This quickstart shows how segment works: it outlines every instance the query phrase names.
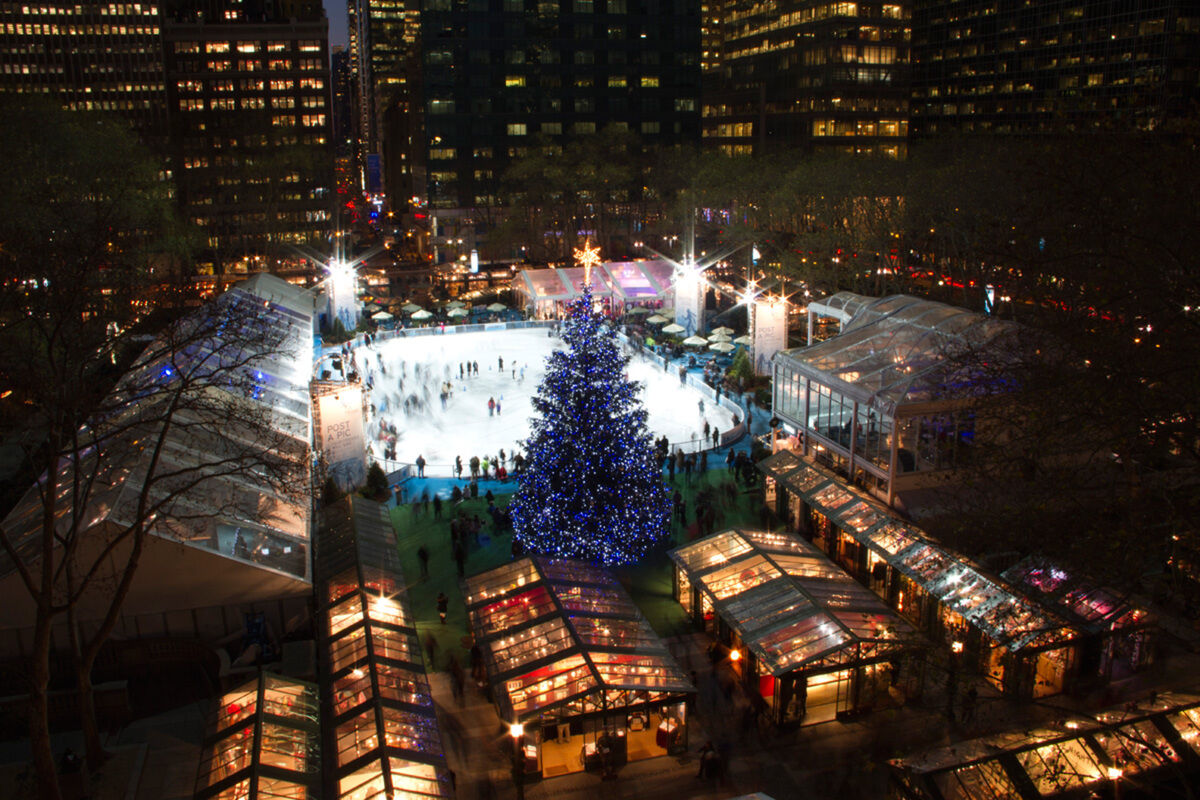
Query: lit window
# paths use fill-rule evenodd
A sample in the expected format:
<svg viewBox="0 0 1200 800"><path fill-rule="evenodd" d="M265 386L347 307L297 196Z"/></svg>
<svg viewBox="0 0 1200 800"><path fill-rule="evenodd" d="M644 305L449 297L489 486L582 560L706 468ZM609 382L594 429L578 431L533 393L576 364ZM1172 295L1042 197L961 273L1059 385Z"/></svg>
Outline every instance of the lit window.
<svg viewBox="0 0 1200 800"><path fill-rule="evenodd" d="M523 136L527 135L527 125L524 123L509 123L507 126L507 134L510 136Z"/></svg>

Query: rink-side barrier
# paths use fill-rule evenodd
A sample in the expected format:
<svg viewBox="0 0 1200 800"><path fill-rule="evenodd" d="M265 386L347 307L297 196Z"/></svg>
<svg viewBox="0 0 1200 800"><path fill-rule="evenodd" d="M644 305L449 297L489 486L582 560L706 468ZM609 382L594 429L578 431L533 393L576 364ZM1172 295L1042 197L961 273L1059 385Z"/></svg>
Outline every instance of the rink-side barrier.
<svg viewBox="0 0 1200 800"><path fill-rule="evenodd" d="M380 331L375 334L375 341L379 343L411 337L450 335L462 333L554 328L560 324L557 320L523 320L516 321L434 326L420 328ZM721 431L718 447L724 448L739 443L746 434L746 421L749 417L749 411L723 390L718 397L716 389L688 370L681 382L695 389L708 401L736 416L739 420L738 424ZM645 359L669 374L677 376L680 364L670 362L662 356L632 342L624 332L616 330L617 337L631 357ZM388 475L389 486L398 486L415 477L417 472L415 464L373 457L383 468ZM711 438L699 434L688 439L670 442L670 453L680 450L687 454L716 449L711 446ZM453 464L438 464L426 463L424 477L455 477ZM323 349L323 355L340 353L340 346L330 346ZM468 470L464 469L463 479L469 479ZM354 342L361 345L361 336Z"/></svg>

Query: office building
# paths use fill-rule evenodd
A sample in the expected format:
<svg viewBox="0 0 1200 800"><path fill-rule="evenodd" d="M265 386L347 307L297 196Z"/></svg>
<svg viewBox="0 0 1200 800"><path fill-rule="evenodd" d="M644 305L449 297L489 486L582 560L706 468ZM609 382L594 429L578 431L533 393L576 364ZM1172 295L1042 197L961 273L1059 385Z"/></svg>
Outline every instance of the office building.
<svg viewBox="0 0 1200 800"><path fill-rule="evenodd" d="M280 273L311 271L305 250L326 251L330 228L333 170L331 95L327 23L321 6L310 3L294 5L191 3L172 10L164 35L172 155L180 201L189 222L198 227L203 241L198 271L213 274L270 271Z"/></svg>
<svg viewBox="0 0 1200 800"><path fill-rule="evenodd" d="M706 59L715 67L706 74L703 110L703 135L705 143L730 154L758 154L787 149L835 149L842 152L900 157L906 153L908 118L909 5L898 2L809 2L768 3L757 0L722 0L713 6L720 28L720 50Z"/></svg>
<svg viewBox="0 0 1200 800"><path fill-rule="evenodd" d="M914 5L912 122L914 138L953 133L1019 133L1098 129L1153 130L1169 119L1191 114L1200 77L1200 6L1174 0L1140 3L1118 2L1029 3L1010 0L982 2L927 2Z"/></svg>

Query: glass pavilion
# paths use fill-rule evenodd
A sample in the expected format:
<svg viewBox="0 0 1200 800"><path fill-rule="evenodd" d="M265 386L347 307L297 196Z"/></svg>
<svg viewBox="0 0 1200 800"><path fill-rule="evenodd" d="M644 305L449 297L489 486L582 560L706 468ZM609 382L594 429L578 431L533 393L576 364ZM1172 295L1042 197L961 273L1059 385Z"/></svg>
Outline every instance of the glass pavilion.
<svg viewBox="0 0 1200 800"><path fill-rule="evenodd" d="M204 741L194 797L198 800L253 800L257 798L278 798L282 800L308 800L320 797L320 733L316 687L306 683L262 672L257 678L223 695L209 725L210 733Z"/></svg>
<svg viewBox="0 0 1200 800"><path fill-rule="evenodd" d="M620 584L604 569L581 562L529 556L465 580L466 603L475 641L481 649L498 712L506 723L524 725L524 736L518 743L526 774L549 777L684 751L687 747L687 696L696 690Z"/></svg>
<svg viewBox="0 0 1200 800"><path fill-rule="evenodd" d="M1159 696L1152 706L1131 709L1123 708L1102 712L1092 719L1068 719L1054 727L1019 731L973 740L890 761L889 797L898 800L1039 800L1046 798L1121 797L1125 792L1141 798L1191 794L1181 783L1192 783L1200 772L1200 696L1174 693Z"/></svg>
<svg viewBox="0 0 1200 800"><path fill-rule="evenodd" d="M375 798L445 798L454 797L414 620L408 606L393 530L384 505L350 496L327 510L318 538L318 617L325 706L327 762L327 796L348 800L371 800Z"/></svg>
<svg viewBox="0 0 1200 800"><path fill-rule="evenodd" d="M811 544L791 534L759 531L728 530L673 550L675 595L685 610L740 655L730 663L776 724L822 722L891 703L889 689L903 677L913 687L919 677L901 666L905 657L921 646L922 639L912 626L886 607L880 599L856 582Z"/></svg>
<svg viewBox="0 0 1200 800"><path fill-rule="evenodd" d="M983 675L1004 692L1023 697L1039 697L1062 692L1076 676L1081 630L1062 614L1044 606L999 579L987 576L967 558L943 548L912 523L899 519L862 492L846 486L835 474L788 451L779 451L758 464L766 479L766 497L777 513L887 602L893 609L935 639L944 639L961 658L975 662Z"/></svg>
<svg viewBox="0 0 1200 800"><path fill-rule="evenodd" d="M673 297L673 266L665 260L605 262L592 269L593 296L599 301L607 303L617 314L632 306L644 305L657 308L669 303ZM556 318L562 314L566 306L581 295L585 269L578 267L562 267L522 270L516 275L512 284L513 291L523 298L524 304L536 318Z"/></svg>
<svg viewBox="0 0 1200 800"><path fill-rule="evenodd" d="M936 473L951 469L969 459L976 431L975 414L965 401L979 391L978 380L957 356L985 349L998 349L1000 340L1017 329L1015 325L948 305L903 295L873 299L844 292L814 303L809 312L845 318L839 335L808 347L780 352L774 358L773 411L795 433L802 453L811 454L892 505L897 492L929 485Z"/></svg>

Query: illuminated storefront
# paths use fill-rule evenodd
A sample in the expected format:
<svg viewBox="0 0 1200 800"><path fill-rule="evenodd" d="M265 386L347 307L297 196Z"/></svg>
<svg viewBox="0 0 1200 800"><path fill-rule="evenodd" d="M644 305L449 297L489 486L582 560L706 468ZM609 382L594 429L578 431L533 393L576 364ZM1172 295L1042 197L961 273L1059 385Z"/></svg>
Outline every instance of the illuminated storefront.
<svg viewBox="0 0 1200 800"><path fill-rule="evenodd" d="M1159 696L1152 705L1116 708L1099 713L1093 718L1069 718L1051 727L1022 730L964 742L888 762L891 769L889 797L895 800L1035 800L1047 798L1190 796L1200 764L1200 696L1174 693Z"/></svg>
<svg viewBox="0 0 1200 800"><path fill-rule="evenodd" d="M527 775L551 777L589 769L606 770L631 761L684 752L687 748L688 717L685 700L695 689L619 583L605 570L582 562L528 557L466 579L465 592L471 627L482 654L500 719L519 728L517 746Z"/></svg>
<svg viewBox="0 0 1200 800"><path fill-rule="evenodd" d="M823 722L895 704L897 698L920 684L914 662L906 664L906 657L922 645L915 628L888 609L880 599L854 581L811 544L794 535L761 531L728 530L673 550L675 595L687 612L730 648L731 666L744 681L751 696L776 724Z"/></svg>
<svg viewBox="0 0 1200 800"><path fill-rule="evenodd" d="M250 800L257 797L285 800L308 800L320 797L321 754L317 691L314 685L262 672L259 677L223 695L209 726L210 733L204 742L194 797L198 800Z"/></svg>
<svg viewBox="0 0 1200 800"><path fill-rule="evenodd" d="M326 724L326 796L347 800L371 800L386 797L454 797L415 624L408 605L393 532L384 505L352 496L328 508L318 538L320 656L327 685L323 684L323 701Z"/></svg>
<svg viewBox="0 0 1200 800"><path fill-rule="evenodd" d="M846 486L834 473L783 450L759 463L768 484L767 500L782 517L906 619L937 641L944 641L961 660L974 667L1008 695L1032 698L1061 693L1076 677L1083 630L1072 624L1069 617L1030 599L1000 579L987 576L967 558L943 548L910 522L895 517L864 493Z"/></svg>
<svg viewBox="0 0 1200 800"><path fill-rule="evenodd" d="M631 307L644 306L656 309L674 303L673 266L664 259L626 262L602 262L591 274L594 298L618 314ZM522 269L512 281L512 289L534 318L556 318L562 315L568 305L581 295L585 270L581 267Z"/></svg>

